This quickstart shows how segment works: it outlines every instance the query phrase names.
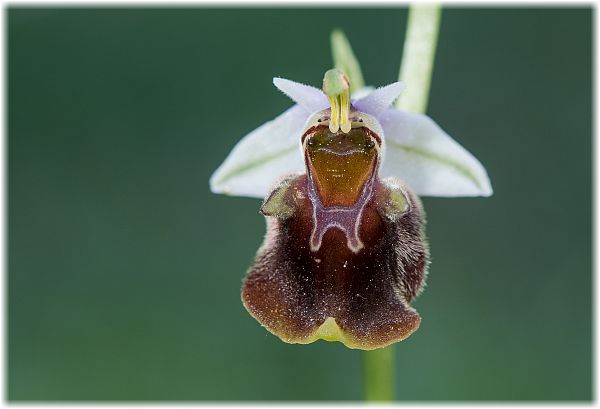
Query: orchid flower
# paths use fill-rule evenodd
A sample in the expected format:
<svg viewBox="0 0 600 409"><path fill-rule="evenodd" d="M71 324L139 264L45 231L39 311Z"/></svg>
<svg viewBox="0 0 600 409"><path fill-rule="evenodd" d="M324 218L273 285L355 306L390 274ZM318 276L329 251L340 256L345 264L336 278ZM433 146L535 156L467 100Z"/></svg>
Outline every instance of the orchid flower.
<svg viewBox="0 0 600 409"><path fill-rule="evenodd" d="M326 72L322 90L282 78L274 78L273 84L297 104L245 136L211 177L210 186L214 193L266 198L260 210L267 218L267 235L247 276L242 292L243 303L250 313L271 332L290 343L308 343L320 339L340 341L352 348L373 349L404 339L418 328L421 316L408 305L423 287L428 261L428 250L424 235L423 211L418 195L443 196L489 196L492 191L486 171L477 159L450 137L427 115L400 111L390 107L405 87L400 81L377 89L362 89L350 98L350 84L343 72L334 69Z"/></svg>
<svg viewBox="0 0 600 409"><path fill-rule="evenodd" d="M215 193L264 198L260 211L267 218L267 235L244 281L242 299L244 306L266 329L288 343L309 343L319 339L343 342L347 347L368 350L383 347L406 338L418 328L421 318L409 304L423 289L429 262L429 251L425 236L425 219L419 196L490 196L492 189L486 171L477 159L456 142L426 115L398 110L391 107L405 87L399 81L377 89L369 87L356 88L343 70L333 69L326 72L320 89L281 78L274 78L273 84L297 104L245 136L211 177L210 186ZM334 53L345 55L337 64L362 85L360 69L344 36L334 34Z"/></svg>

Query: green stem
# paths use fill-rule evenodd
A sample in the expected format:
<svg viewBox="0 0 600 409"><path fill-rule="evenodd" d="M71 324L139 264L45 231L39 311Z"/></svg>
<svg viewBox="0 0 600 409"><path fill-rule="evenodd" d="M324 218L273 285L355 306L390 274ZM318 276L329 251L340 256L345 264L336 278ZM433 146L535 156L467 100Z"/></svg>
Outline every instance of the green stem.
<svg viewBox="0 0 600 409"><path fill-rule="evenodd" d="M396 104L398 109L421 113L425 113L427 106L433 66L441 16L441 7L437 5L411 5L409 11L406 35L400 73L400 80L406 84L407 88ZM364 397L366 401L394 401L394 373L395 351L393 345L385 348L363 352Z"/></svg>
<svg viewBox="0 0 600 409"><path fill-rule="evenodd" d="M431 5L411 5L409 11L407 29L399 78L407 87L404 93L397 101L396 106L400 109L420 113L425 113L427 106L438 35L441 16L441 7L435 4Z"/></svg>
<svg viewBox="0 0 600 409"><path fill-rule="evenodd" d="M363 352L364 397L366 401L394 401L394 361L395 351L392 345L384 348Z"/></svg>

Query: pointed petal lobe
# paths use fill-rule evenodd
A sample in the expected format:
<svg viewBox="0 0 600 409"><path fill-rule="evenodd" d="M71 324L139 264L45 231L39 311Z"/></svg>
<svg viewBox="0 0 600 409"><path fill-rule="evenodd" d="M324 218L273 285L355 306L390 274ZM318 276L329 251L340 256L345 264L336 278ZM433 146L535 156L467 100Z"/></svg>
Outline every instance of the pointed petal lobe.
<svg viewBox="0 0 600 409"><path fill-rule="evenodd" d="M366 86L352 92L351 97L353 103L362 98L373 92L375 88L371 86Z"/></svg>
<svg viewBox="0 0 600 409"><path fill-rule="evenodd" d="M401 178L420 196L440 196L447 197L470 196L490 196L493 191L486 171L480 162L470 153L447 134L431 119L425 115L391 109L387 109L379 118L384 131L386 147L385 157L381 173L383 177L394 176Z"/></svg>
<svg viewBox="0 0 600 409"><path fill-rule="evenodd" d="M281 91L294 101L311 113L322 110L330 106L326 97L321 90L314 87L303 84L282 78L275 77L273 80L273 84Z"/></svg>
<svg viewBox="0 0 600 409"><path fill-rule="evenodd" d="M283 175L296 172L302 172L304 168L302 153L300 147L300 134L307 119L308 114L304 108L295 105L271 121L264 124L247 135L239 141L222 164L212 175L210 181L211 191L215 193L260 198L264 198L270 191L274 182Z"/></svg>
<svg viewBox="0 0 600 409"><path fill-rule="evenodd" d="M358 110L377 117L392 105L405 88L404 84L400 82L396 82L377 89L365 96L352 103Z"/></svg>

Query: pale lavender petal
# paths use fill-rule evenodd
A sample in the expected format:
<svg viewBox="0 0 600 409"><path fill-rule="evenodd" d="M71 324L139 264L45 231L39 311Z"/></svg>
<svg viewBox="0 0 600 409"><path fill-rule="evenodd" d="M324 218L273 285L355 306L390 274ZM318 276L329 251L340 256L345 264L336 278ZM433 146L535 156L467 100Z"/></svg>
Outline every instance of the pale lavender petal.
<svg viewBox="0 0 600 409"><path fill-rule="evenodd" d="M290 98L303 107L310 113L322 110L329 107L329 103L327 98L321 90L314 87L303 84L282 78L275 77L272 82L276 87Z"/></svg>
<svg viewBox="0 0 600 409"><path fill-rule="evenodd" d="M300 142L300 134L309 115L303 107L295 105L271 121L267 122L248 134L237 143L225 160L210 178L210 187L213 193L222 193L230 195L263 198L270 192L273 184L280 176L291 173L304 171L304 165Z"/></svg>
<svg viewBox="0 0 600 409"><path fill-rule="evenodd" d="M398 97L405 88L404 84L400 82L396 82L377 89L365 96L355 101L353 104L355 108L370 115L377 117L392 105L392 104Z"/></svg>
<svg viewBox="0 0 600 409"><path fill-rule="evenodd" d="M447 134L431 119L425 115L392 109L388 109L379 117L384 133L386 147L384 161L380 172L383 177L394 176L403 180L420 196L442 196L446 197L469 196L489 196L493 193L490 181L485 169L477 159Z"/></svg>
<svg viewBox="0 0 600 409"><path fill-rule="evenodd" d="M353 92L351 96L352 102L354 102L365 97L371 93L375 90L375 88L371 86L365 86Z"/></svg>

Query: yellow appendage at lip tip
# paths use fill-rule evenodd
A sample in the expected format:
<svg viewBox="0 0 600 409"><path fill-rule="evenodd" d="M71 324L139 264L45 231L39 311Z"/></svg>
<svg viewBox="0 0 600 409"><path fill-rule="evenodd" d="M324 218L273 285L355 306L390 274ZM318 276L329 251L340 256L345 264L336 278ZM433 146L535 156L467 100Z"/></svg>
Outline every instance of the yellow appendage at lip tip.
<svg viewBox="0 0 600 409"><path fill-rule="evenodd" d="M317 329L309 338L302 342L307 344L314 342L318 340L324 340L330 342L341 342L345 345L351 348L355 347L354 342L346 336L343 331L342 331L333 317L328 317Z"/></svg>
<svg viewBox="0 0 600 409"><path fill-rule="evenodd" d="M338 325L333 317L328 317L316 330L310 337L300 341L294 341L294 343L309 344L319 340L322 340L330 342L340 342L350 349L363 349L364 347L347 335ZM370 347L365 349L371 349Z"/></svg>

